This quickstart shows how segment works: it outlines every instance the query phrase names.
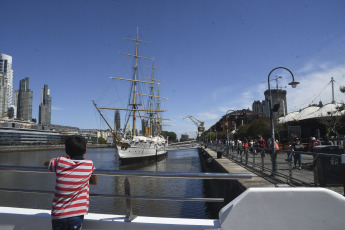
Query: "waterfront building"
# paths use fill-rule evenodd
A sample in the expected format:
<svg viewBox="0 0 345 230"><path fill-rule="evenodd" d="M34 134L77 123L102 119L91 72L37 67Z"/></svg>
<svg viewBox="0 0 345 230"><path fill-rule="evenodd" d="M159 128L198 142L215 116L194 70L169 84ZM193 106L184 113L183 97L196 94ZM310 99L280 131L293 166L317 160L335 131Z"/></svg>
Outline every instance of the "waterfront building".
<svg viewBox="0 0 345 230"><path fill-rule="evenodd" d="M189 135L187 134L181 134L181 139L188 140L189 140Z"/></svg>
<svg viewBox="0 0 345 230"><path fill-rule="evenodd" d="M56 144L61 143L62 136L58 133L53 131L47 130L39 129L38 130L36 126L32 126L30 129L21 127L20 123L6 122L8 123L2 123L0 129L0 145L7 145L16 143L17 144Z"/></svg>
<svg viewBox="0 0 345 230"><path fill-rule="evenodd" d="M19 88L18 92L17 105L17 118L21 119L22 120L28 120L28 121L32 120L32 109L33 97L33 93L29 88L29 78L27 77L24 79L20 80Z"/></svg>
<svg viewBox="0 0 345 230"><path fill-rule="evenodd" d="M41 101L39 107L39 124L45 125L49 126L51 123L51 100L50 91L48 87L48 85L44 85L44 88L41 89Z"/></svg>
<svg viewBox="0 0 345 230"><path fill-rule="evenodd" d="M116 130L120 131L121 127L121 125L120 112L121 111L117 110L115 112L115 117L114 122L116 129Z"/></svg>
<svg viewBox="0 0 345 230"><path fill-rule="evenodd" d="M223 115L221 119L214 125L210 127L210 131L220 131L224 132L228 131L228 133L232 132L239 128L240 126L244 125L249 124L254 121L254 120L263 116L263 113L261 112L252 111L248 109L244 109L240 110L237 110L227 114Z"/></svg>
<svg viewBox="0 0 345 230"><path fill-rule="evenodd" d="M0 117L7 116L8 110L12 104L13 86L13 78L12 61L12 57L8 55L0 53Z"/></svg>

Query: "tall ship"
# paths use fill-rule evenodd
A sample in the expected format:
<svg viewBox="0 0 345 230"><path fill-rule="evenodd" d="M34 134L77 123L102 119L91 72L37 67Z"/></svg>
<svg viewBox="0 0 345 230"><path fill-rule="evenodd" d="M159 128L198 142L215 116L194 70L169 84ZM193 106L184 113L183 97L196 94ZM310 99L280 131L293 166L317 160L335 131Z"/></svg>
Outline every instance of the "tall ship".
<svg viewBox="0 0 345 230"><path fill-rule="evenodd" d="M157 69L154 65L154 58L139 56L138 49L140 43L150 43L139 39L138 28L137 30L135 39L126 38L126 40L135 41L135 54L119 53L134 58L134 72L131 79L115 77L109 77L112 79L122 81L128 81L131 85L127 108L110 108L100 107L92 100L94 105L106 123L113 134L116 144L116 155L118 156L119 166L156 161L163 159L167 154L168 141L164 137L159 134L162 132L162 120L169 120L161 117L160 114L167 111L160 109L160 100L168 98L166 98L159 96L159 86L162 82L154 78L154 70ZM120 133L116 132L109 123L103 114L101 110L120 110L127 111L127 116L124 130ZM144 59L152 61L151 72L151 78L138 77L139 59ZM143 132L139 135L137 133L137 122L138 118L148 120L148 125L143 128ZM149 89L148 94L139 93L139 85L143 85ZM137 99L139 95L147 99L149 106L145 108L142 102ZM130 119L132 124L132 129L129 128Z"/></svg>

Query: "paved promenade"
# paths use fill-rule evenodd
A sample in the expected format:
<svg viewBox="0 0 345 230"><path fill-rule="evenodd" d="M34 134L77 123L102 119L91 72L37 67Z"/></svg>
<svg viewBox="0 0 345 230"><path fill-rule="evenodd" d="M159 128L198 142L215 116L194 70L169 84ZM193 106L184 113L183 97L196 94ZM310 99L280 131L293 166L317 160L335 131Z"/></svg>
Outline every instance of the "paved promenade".
<svg viewBox="0 0 345 230"><path fill-rule="evenodd" d="M245 188L258 187L284 187L288 186L299 187L315 187L314 180L314 172L312 168L313 160L313 156L309 155L302 155L302 169L292 169L290 176L289 164L287 160L287 153L279 153L277 157L277 166L278 172L274 177L270 171L271 167L271 162L270 155L266 154L262 162L261 154L253 154L249 153L247 162L244 153L241 160L241 155L237 155L237 152L231 153L227 157L225 153L221 158L217 158L217 152L209 148L202 147L215 161L229 173L252 173L254 177L250 180L245 180L239 181ZM344 196L344 190L342 185L328 186L327 188L336 192ZM289 180L291 175L294 180Z"/></svg>

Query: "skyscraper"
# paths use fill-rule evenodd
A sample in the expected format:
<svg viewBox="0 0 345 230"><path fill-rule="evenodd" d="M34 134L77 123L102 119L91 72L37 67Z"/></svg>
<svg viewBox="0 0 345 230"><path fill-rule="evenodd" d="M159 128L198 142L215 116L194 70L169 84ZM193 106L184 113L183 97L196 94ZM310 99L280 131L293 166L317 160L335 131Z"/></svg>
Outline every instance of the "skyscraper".
<svg viewBox="0 0 345 230"><path fill-rule="evenodd" d="M287 107L286 96L287 92L286 90L282 90L278 89L276 90L271 90L272 102L272 107L276 104L280 104L278 111L273 113L273 117L276 118L277 118L281 115L285 115L287 112ZM266 105L264 109L264 113L269 114L269 102L268 102L270 98L269 95L270 91L268 90L267 89L264 93L266 102L267 101Z"/></svg>
<svg viewBox="0 0 345 230"><path fill-rule="evenodd" d="M44 85L44 88L41 89L41 99L39 107L39 124L46 125L48 125L48 127L51 123L51 100L50 91L48 87L48 85Z"/></svg>
<svg viewBox="0 0 345 230"><path fill-rule="evenodd" d="M142 135L144 135L148 134L149 130L147 129L149 129L148 124L148 119L141 119L142 125L142 130L141 131Z"/></svg>
<svg viewBox="0 0 345 230"><path fill-rule="evenodd" d="M17 109L17 118L28 121L31 121L32 119L32 109L33 97L33 93L29 88L29 78L27 77L24 79L20 80L20 84L19 86L17 104L18 102Z"/></svg>
<svg viewBox="0 0 345 230"><path fill-rule="evenodd" d="M115 115L114 124L115 122L116 130L120 131L119 130L121 129L121 125L119 124L121 124L120 117L120 111L118 110L116 110Z"/></svg>
<svg viewBox="0 0 345 230"><path fill-rule="evenodd" d="M13 78L12 61L12 57L8 55L0 53L0 117L5 116L12 103L13 85Z"/></svg>

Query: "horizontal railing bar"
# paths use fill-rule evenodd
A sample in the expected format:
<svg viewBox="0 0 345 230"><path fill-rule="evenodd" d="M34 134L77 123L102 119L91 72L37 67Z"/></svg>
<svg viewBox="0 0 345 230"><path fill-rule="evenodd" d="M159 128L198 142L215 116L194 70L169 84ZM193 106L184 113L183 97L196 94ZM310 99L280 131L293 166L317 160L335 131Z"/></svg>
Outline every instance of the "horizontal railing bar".
<svg viewBox="0 0 345 230"><path fill-rule="evenodd" d="M251 179L253 174L247 173L193 173L176 172L146 171L131 171L121 170L117 171L99 170L95 170L95 174L98 175L109 175L130 176L152 177L169 178L176 178L197 179Z"/></svg>
<svg viewBox="0 0 345 230"><path fill-rule="evenodd" d="M97 170L97 168L94 172L95 175L110 176L125 176L132 177L130 176L149 177L172 178L198 179L222 179L226 180L243 179L252 179L252 173L195 173L175 172L141 171L117 170ZM12 166L0 165L0 170L14 171L19 172L32 172L47 173L51 173L46 167L42 167L20 166Z"/></svg>
<svg viewBox="0 0 345 230"><path fill-rule="evenodd" d="M224 202L224 198L190 198L170 197L161 197L141 196L130 196L120 195L102 194L98 194L90 193L89 195L94 197L113 198L127 199L148 200L156 200L181 201L202 202ZM0 188L0 191L9 192L22 192L26 193L47 194L54 194L54 192L53 191L41 190L36 190L20 189Z"/></svg>

